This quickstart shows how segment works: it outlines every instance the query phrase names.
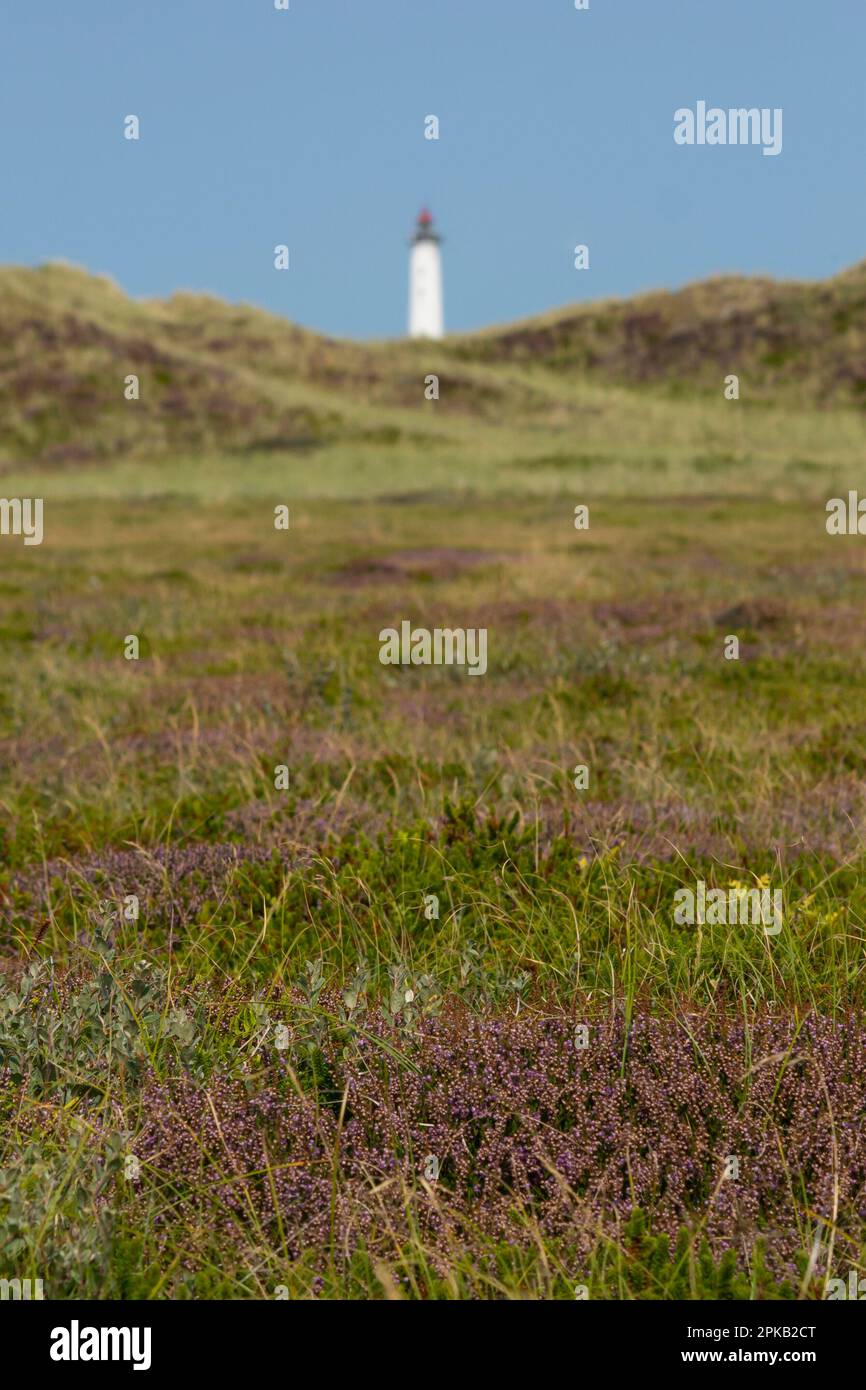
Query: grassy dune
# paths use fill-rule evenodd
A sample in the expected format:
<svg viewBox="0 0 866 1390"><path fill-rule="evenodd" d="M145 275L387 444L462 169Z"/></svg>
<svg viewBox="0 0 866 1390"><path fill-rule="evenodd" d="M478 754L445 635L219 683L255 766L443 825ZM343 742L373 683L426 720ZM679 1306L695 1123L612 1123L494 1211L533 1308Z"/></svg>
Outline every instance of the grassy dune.
<svg viewBox="0 0 866 1390"><path fill-rule="evenodd" d="M863 485L858 322L862 269L820 288L747 284L584 310L436 346L330 344L257 312L190 297L142 306L70 269L0 275L4 322L0 409L4 495L45 497L45 544L0 537L0 943L5 982L0 998L0 1275L43 1277L52 1297L569 1297L824 1297L828 1278L865 1269L866 1167L864 1060L864 555L861 538L826 535L825 500ZM406 619L419 626L486 627L489 671L381 666L378 633ZM696 883L782 890L784 928L675 922L675 893ZM141 370L142 400L123 401L123 377ZM721 395L728 370L741 374L741 400ZM276 505L291 506L290 530L274 530ZM440 400L423 400L428 373L440 375ZM576 504L590 505L589 530L573 529ZM127 635L140 637L140 660L123 659ZM723 657L728 635L740 637L739 661Z"/></svg>

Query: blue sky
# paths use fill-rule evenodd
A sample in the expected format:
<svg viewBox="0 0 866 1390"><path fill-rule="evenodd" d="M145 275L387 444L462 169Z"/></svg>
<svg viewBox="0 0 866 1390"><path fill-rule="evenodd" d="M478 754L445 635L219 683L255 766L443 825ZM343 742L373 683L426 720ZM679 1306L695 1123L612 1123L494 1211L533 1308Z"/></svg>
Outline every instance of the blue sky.
<svg viewBox="0 0 866 1390"><path fill-rule="evenodd" d="M290 12L278 12L268 0L26 0L0 16L0 162L3 172L0 262L34 264L61 257L111 276L136 297L192 288L258 304L323 332L360 337L397 336L405 331L408 237L420 204L430 204L444 234L446 320L455 331L501 322L574 301L677 285L724 270L818 279L866 257L866 7L861 0L597 0L578 13L572 0L291 0ZM783 151L776 159L752 147L679 147L673 141L673 112L701 99L714 105L783 108ZM123 119L134 112L142 123L139 143L123 139ZM290 271L272 268L276 243L290 246ZM439 142L424 140L424 118L433 113L441 120ZM590 271L574 270L573 246L590 246Z"/></svg>

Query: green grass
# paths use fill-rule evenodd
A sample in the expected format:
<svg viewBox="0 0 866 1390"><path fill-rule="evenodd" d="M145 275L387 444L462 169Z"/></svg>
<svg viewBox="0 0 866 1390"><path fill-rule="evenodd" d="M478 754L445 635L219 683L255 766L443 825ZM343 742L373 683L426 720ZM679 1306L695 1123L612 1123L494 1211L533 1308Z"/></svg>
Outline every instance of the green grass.
<svg viewBox="0 0 866 1390"><path fill-rule="evenodd" d="M342 989L363 962L385 1008L396 971L482 1011L564 1008L583 998L601 1011L646 1009L678 1018L695 1009L844 1015L864 999L864 557L861 538L827 536L824 505L861 481L863 414L848 405L766 400L726 402L706 384L679 399L521 360L488 362L486 339L410 349L332 346L323 361L310 334L265 344L249 400L318 410L317 438L268 448L246 417L185 450L148 415L141 455L112 452L108 426L93 457L29 462L21 431L8 433L3 493L45 497L45 544L0 538L0 937L9 981L37 958L99 982L89 943L103 904L139 895L139 921L115 923L122 958L141 954L167 972L158 1016L230 988L232 1028L264 997L288 996L310 961ZM315 1251L288 1265L272 1232L250 1230L231 1267L205 1231L179 1228L167 1248L155 1239L154 1217L173 1201L157 1180L132 1204L117 1168L139 1120L137 1090L108 1028L95 1053L113 1078L99 1098L4 1099L0 1151L8 1192L0 1214L19 1278L49 1268L61 1288L100 1296L269 1297L283 1284L293 1297L572 1297L578 1281L595 1297L791 1297L799 1290L773 1284L754 1245L744 1266L704 1251L699 1230L672 1252L651 1229L601 1233L579 1281L570 1250L527 1238L434 1268L421 1235L321 1265ZM673 892L699 878L718 887L765 877L784 892L785 930L774 940L749 927L676 927ZM419 625L488 628L488 674L380 666L378 632L407 618ZM165 353L195 356L226 320L195 301L138 308L104 290L103 321L116 334L165 332ZM369 391L325 386L327 369L366 372L372 352L382 369ZM88 287L56 271L60 299L87 320L97 312ZM421 391L427 356L443 377L442 401L418 404L404 394ZM87 1137L110 1116L118 1142L112 1153L91 1154ZM200 1042L214 1068L227 1063L225 1032L205 1029ZM252 311L236 310L238 332L274 332ZM456 362L468 375L450 402L446 382ZM573 530L576 503L590 503L590 530ZM273 507L291 506L291 530L274 530ZM141 637L141 661L122 659L128 633ZM169 1032L171 1064L184 1068L183 1039ZM741 661L723 659L727 634L740 635ZM590 767L589 790L574 790L575 765ZM109 1235L99 1224L107 1195L116 1218ZM289 790L275 790L274 768L289 766ZM326 421L339 398L340 428Z"/></svg>

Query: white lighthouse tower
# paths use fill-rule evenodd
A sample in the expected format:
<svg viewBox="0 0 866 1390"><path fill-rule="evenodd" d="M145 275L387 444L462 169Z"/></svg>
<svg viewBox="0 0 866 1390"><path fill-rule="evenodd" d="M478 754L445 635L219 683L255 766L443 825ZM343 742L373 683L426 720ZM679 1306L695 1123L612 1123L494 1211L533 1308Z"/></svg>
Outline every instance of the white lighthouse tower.
<svg viewBox="0 0 866 1390"><path fill-rule="evenodd" d="M409 336L415 338L441 338L444 333L444 321L442 275L440 248L441 238L435 230L430 212L425 207L418 216L415 233L411 241L409 303Z"/></svg>

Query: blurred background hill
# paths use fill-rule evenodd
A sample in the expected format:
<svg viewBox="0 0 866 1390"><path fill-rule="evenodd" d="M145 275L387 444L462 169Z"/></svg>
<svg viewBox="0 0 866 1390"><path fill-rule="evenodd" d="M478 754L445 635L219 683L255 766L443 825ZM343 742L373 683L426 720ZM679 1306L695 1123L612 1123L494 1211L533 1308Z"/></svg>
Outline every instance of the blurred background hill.
<svg viewBox="0 0 866 1390"><path fill-rule="evenodd" d="M314 334L264 310L183 292L164 300L132 300L110 280L61 263L0 270L0 466L7 475L33 471L65 488L94 484L113 465L178 460L179 473L161 467L159 489L192 486L205 458L211 460L205 476L267 491L280 480L344 495L364 494L431 487L549 490L581 476L615 491L623 467L639 491L642 477L688 463L695 477L667 478L666 485L688 490L724 473L724 489L741 487L736 465L766 466L780 449L801 483L837 460L847 465L862 442L866 379L866 268L866 262L817 284L730 276L632 298L571 306L534 318L432 343L401 340L364 344ZM724 400L724 382L731 373L740 379L740 401ZM139 378L139 400L126 400L124 382L131 373ZM439 377L439 400L427 400L428 375ZM255 477L238 469L238 460L256 461ZM309 458L321 456L311 479Z"/></svg>

